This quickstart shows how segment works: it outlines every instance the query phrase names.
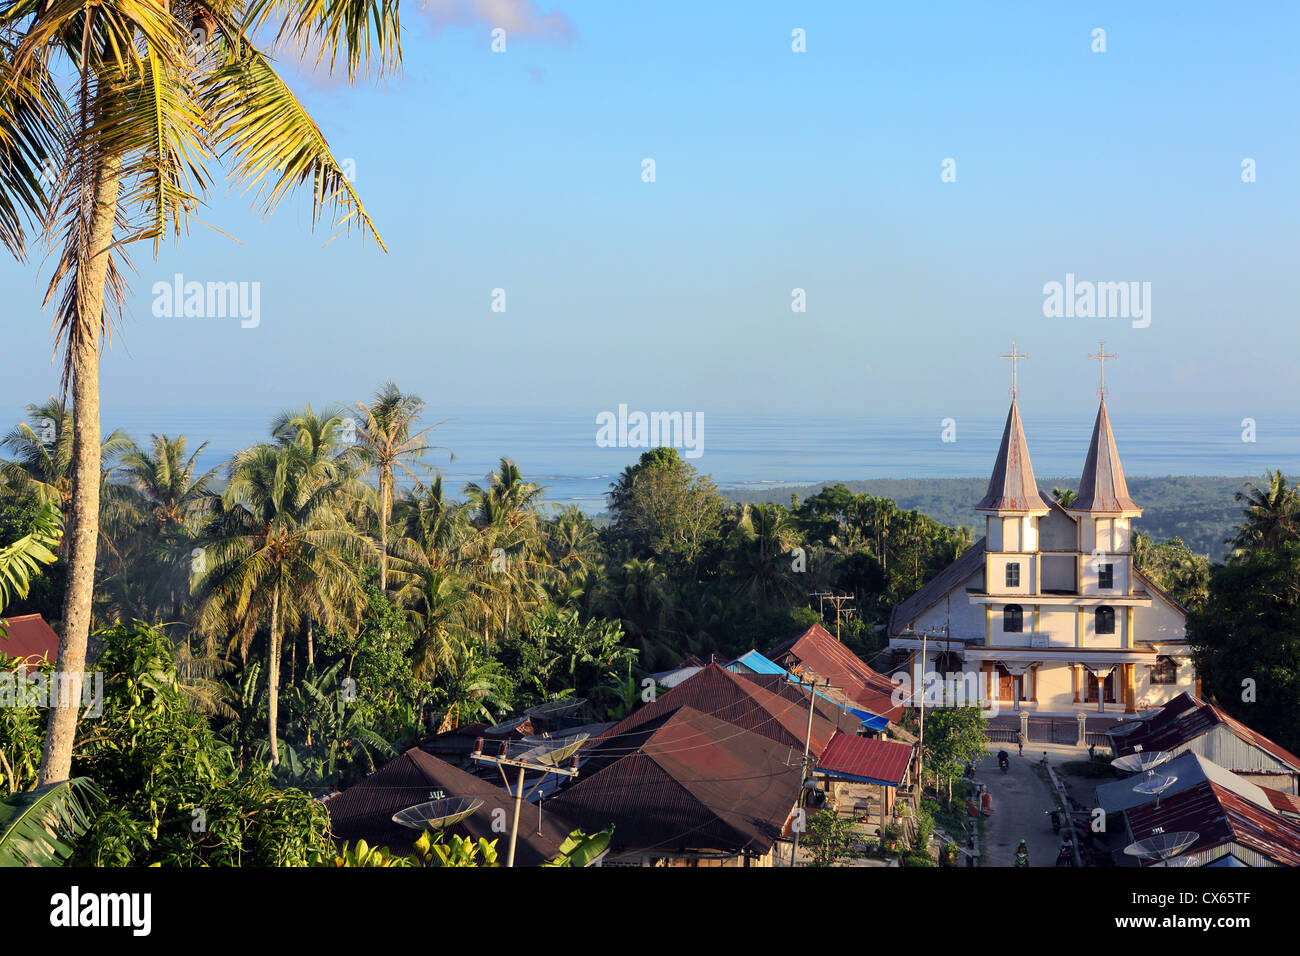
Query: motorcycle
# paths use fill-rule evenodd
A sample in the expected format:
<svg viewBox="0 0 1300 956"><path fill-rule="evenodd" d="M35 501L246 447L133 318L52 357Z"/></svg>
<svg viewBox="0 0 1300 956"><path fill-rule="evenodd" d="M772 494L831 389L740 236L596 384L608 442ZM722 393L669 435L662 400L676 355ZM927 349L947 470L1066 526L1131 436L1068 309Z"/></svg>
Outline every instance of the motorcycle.
<svg viewBox="0 0 1300 956"><path fill-rule="evenodd" d="M1015 856L1015 867L1029 867L1027 850L1017 849Z"/></svg>
<svg viewBox="0 0 1300 956"><path fill-rule="evenodd" d="M1054 833L1060 833L1062 826L1061 812L1059 808L1043 811L1050 817L1052 829Z"/></svg>
<svg viewBox="0 0 1300 956"><path fill-rule="evenodd" d="M1005 751L1001 751L998 756L998 762L1000 770L1005 774L1009 771L1009 758Z"/></svg>
<svg viewBox="0 0 1300 956"><path fill-rule="evenodd" d="M1055 867L1068 866L1073 866L1072 846L1069 844L1062 844L1059 851L1057 859L1055 863Z"/></svg>

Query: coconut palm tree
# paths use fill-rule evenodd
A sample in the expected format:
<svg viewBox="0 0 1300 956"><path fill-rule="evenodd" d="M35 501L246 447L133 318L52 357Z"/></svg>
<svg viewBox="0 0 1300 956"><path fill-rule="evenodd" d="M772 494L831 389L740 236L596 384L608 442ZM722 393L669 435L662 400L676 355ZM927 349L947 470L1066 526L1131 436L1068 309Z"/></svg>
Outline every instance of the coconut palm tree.
<svg viewBox="0 0 1300 956"><path fill-rule="evenodd" d="M71 518L73 483L72 479L73 413L51 396L44 402L27 406L27 421L19 423L0 440L0 447L11 451L13 458L0 464L0 479L8 491L17 494L33 494L43 501L55 502L67 520ZM108 484L119 458L132 450L134 444L123 430L115 430L100 444L101 498L109 496Z"/></svg>
<svg viewBox="0 0 1300 956"><path fill-rule="evenodd" d="M311 470L312 459L302 445L259 445L239 453L230 467L230 479L204 543L207 568L194 581L194 590L201 598L196 624L208 635L230 634L245 656L260 627L268 627L268 718L271 763L279 763L277 728L281 653L285 634L313 618L332 628L361 601L360 588L348 560L366 560L374 548L345 520L339 481L322 481Z"/></svg>
<svg viewBox="0 0 1300 956"><path fill-rule="evenodd" d="M1274 550L1284 541L1295 540L1300 533L1300 498L1295 487L1289 486L1283 473L1279 470L1265 471L1266 485L1262 487L1253 482L1247 482L1245 491L1235 493L1235 500L1244 504L1243 521L1234 535L1225 542L1233 545L1235 555L1255 550Z"/></svg>
<svg viewBox="0 0 1300 956"><path fill-rule="evenodd" d="M356 403L363 419L357 428L354 455L366 472L373 470L376 474L380 539L380 590L387 590L388 568L388 525L391 519L397 477L402 473L414 480L424 454L434 448L425 443L425 437L437 424L413 433L412 429L424 408L424 402L418 396L402 393L391 380L379 390L370 404Z"/></svg>
<svg viewBox="0 0 1300 956"><path fill-rule="evenodd" d="M1051 495L1058 503L1064 507L1068 507L1074 503L1077 499L1077 493L1074 489L1058 487L1054 486L1051 490Z"/></svg>
<svg viewBox="0 0 1300 956"><path fill-rule="evenodd" d="M57 559L53 549L57 548L62 535L62 526L60 514L54 504L46 502L37 514L28 533L14 542L0 542L0 612L16 597L22 600L28 593L32 578L39 574L41 566L51 564ZM0 621L0 634L4 624Z"/></svg>
<svg viewBox="0 0 1300 956"><path fill-rule="evenodd" d="M496 471L489 474L486 486L471 482L464 488L475 534L464 549L468 558L474 590L486 612L483 622L484 641L491 641L493 632L508 637L512 619L517 622L539 607L545 598L544 585L550 564L539 511L544 487L524 480L518 466L510 458L502 458Z"/></svg>
<svg viewBox="0 0 1300 956"><path fill-rule="evenodd" d="M120 313L126 296L126 251L135 243L151 239L155 256L168 231L179 237L211 186L210 165L224 161L235 184L255 191L264 212L269 213L296 187L309 186L313 224L328 215L341 230L355 226L382 244L365 209L313 120L288 88L253 37L270 37L283 47L317 49L317 65L343 68L350 79L374 66L379 73L400 63L399 0L344 0L305 4L279 0L104 0L88 5L75 0L0 0L0 240L19 260L26 259L31 224L58 253L44 301L56 303L56 347L63 349L63 385L73 399L72 518L59 669L83 670L90 621L100 506L99 356L111 313ZM52 709L41 782L67 778L77 713L71 704Z"/></svg>

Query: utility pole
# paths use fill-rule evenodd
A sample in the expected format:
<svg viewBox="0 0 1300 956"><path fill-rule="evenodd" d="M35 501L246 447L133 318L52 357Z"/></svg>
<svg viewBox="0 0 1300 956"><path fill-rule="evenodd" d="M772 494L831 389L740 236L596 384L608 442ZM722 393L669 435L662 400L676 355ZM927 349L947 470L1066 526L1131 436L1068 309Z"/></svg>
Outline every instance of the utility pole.
<svg viewBox="0 0 1300 956"><path fill-rule="evenodd" d="M809 773L810 744L816 693L816 681L812 680L809 685L809 706L805 737L804 750L800 766L801 770L800 774L798 810L802 808L804 785ZM800 829L795 829L791 863L792 867L796 866ZM826 684L829 688L829 677Z"/></svg>
<svg viewBox="0 0 1300 956"><path fill-rule="evenodd" d="M514 790L514 808L507 856L506 867L510 868L514 866L518 827L524 792L525 773L528 769L544 774L537 784L538 788L546 780L546 774L552 773L572 777L578 774L578 758L576 750L586 738L585 733L576 743L558 744L556 750L537 752L536 748L525 752L517 758L508 757L508 742L502 741L499 752L495 757L482 754L483 738L478 738L471 759L476 762L496 764L500 770L508 793L511 787L503 769L508 766L518 768L517 780ZM558 767L558 761L564 758L564 753L571 745L573 749L571 766L567 768Z"/></svg>
<svg viewBox="0 0 1300 956"><path fill-rule="evenodd" d="M813 592L811 596L819 598L819 614L824 620L824 603L829 600L835 607L836 614L835 635L836 639L840 641L840 623L842 614L846 619L851 617L855 609L852 605L855 600L854 595L839 595L832 592Z"/></svg>

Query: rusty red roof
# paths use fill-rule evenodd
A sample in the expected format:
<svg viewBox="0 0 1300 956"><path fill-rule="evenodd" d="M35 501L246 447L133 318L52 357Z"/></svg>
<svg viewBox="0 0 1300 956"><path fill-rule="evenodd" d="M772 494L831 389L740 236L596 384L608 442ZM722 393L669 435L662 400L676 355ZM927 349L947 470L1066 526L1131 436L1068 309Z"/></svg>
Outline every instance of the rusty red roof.
<svg viewBox="0 0 1300 956"><path fill-rule="evenodd" d="M1261 787L1274 809L1281 813L1300 815L1300 797L1267 787Z"/></svg>
<svg viewBox="0 0 1300 956"><path fill-rule="evenodd" d="M800 784L799 751L687 705L657 714L626 736L600 738L588 749L577 781L545 804L547 808L591 833L614 824L613 846L623 849L656 849L668 856L675 852L766 852L781 834L793 809Z"/></svg>
<svg viewBox="0 0 1300 956"><path fill-rule="evenodd" d="M807 685L793 682L789 677L783 674L744 674L746 679L769 691L797 704L801 713L806 715L810 691ZM814 699L814 713L832 724L836 729L848 733L856 733L862 725L861 719L818 694Z"/></svg>
<svg viewBox="0 0 1300 956"><path fill-rule="evenodd" d="M902 783L913 755L913 747L903 743L855 736L837 732L817 762L817 771L834 776L843 776L896 787Z"/></svg>
<svg viewBox="0 0 1300 956"><path fill-rule="evenodd" d="M1066 509L1072 512L1111 514L1142 511L1130 497L1109 419L1104 397L1099 408L1076 499Z"/></svg>
<svg viewBox="0 0 1300 956"><path fill-rule="evenodd" d="M1296 773L1300 773L1300 759L1279 745L1232 717L1220 708L1184 692L1163 706L1159 711L1144 719L1140 725L1127 733L1116 733L1112 738L1116 755L1122 756L1133 752L1139 744L1144 750L1174 750L1203 735L1223 723L1238 737L1264 751ZM1233 771L1247 768L1227 767ZM1120 724L1115 730L1122 730L1125 724Z"/></svg>
<svg viewBox="0 0 1300 956"><path fill-rule="evenodd" d="M645 723L682 706L688 706L785 745L802 750L808 725L808 709L805 703L784 697L763 688L746 677L728 671L717 663L711 663L699 672L641 707L601 736L607 738L624 735ZM811 750L818 754L836 731L835 723L814 712L811 737Z"/></svg>
<svg viewBox="0 0 1300 956"><path fill-rule="evenodd" d="M976 506L976 510L1026 513L1049 510L1037 487L1017 403L1013 397L1001 442L986 494Z"/></svg>
<svg viewBox="0 0 1300 956"><path fill-rule="evenodd" d="M509 837L492 828L494 811L504 811L506 822L513 818L513 799L504 789L467 773L414 747L389 762L361 782L327 799L324 804L330 816L332 833L337 840L366 840L369 845L387 847L398 853L409 852L419 833L392 821L393 813L439 797L480 797L485 804L450 830L454 833L476 839L498 840L497 852L504 863ZM562 840L574 827L551 812L549 800L541 813L540 834L537 806L525 805L522 809L516 849L516 864L526 866L535 865L555 855Z"/></svg>
<svg viewBox="0 0 1300 956"><path fill-rule="evenodd" d="M33 663L42 660L57 664L59 638L39 613L5 618L5 629L0 632L0 655Z"/></svg>
<svg viewBox="0 0 1300 956"><path fill-rule="evenodd" d="M903 706L894 704L892 694L899 683L873 670L818 623L813 625L795 638L778 646L767 656L800 677L830 680L832 688L836 688L857 706L871 713L896 721L901 717Z"/></svg>
<svg viewBox="0 0 1300 956"><path fill-rule="evenodd" d="M1130 809L1126 813L1133 839L1140 840L1159 832L1192 831L1200 836L1184 853L1198 853L1228 844L1238 844L1252 849L1280 865L1290 867L1300 866L1300 822L1269 811L1229 790L1209 781L1160 800Z"/></svg>

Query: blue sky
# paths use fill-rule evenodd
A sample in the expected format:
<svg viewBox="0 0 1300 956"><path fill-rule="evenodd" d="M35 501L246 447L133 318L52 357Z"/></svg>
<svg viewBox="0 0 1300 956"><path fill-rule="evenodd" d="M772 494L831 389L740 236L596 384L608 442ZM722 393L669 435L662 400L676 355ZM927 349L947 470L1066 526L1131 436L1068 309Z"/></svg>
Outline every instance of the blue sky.
<svg viewBox="0 0 1300 956"><path fill-rule="evenodd" d="M1022 402L1037 415L1093 417L1098 338L1120 357L1107 371L1112 403L1126 416L1296 417L1294 281L1300 202L1293 5L1012 3L927 5L925 13L857 3L658 3L492 0L440 0L428 11L405 6L404 75L356 88L295 70L295 83L339 156L356 160L356 184L391 251L310 227L308 206L291 200L266 222L221 185L203 216L240 242L196 224L178 247L136 248L132 307L103 366L104 413L161 406L237 412L364 397L387 377L425 397L433 414L494 407L632 408L866 416L1004 415L1011 339L1033 357L1021 367ZM38 308L48 269L3 262L0 277L7 318L0 403L11 414L57 387L46 316ZM150 286L180 271L187 279L261 282L261 325L253 330L228 319L155 319ZM1082 279L1152 283L1151 326L1139 330L1123 319L1044 318L1042 286L1070 272ZM493 17L519 23L502 55L490 51ZM806 289L808 312L791 313L792 288ZM1256 160L1258 182L1241 182L1242 158ZM506 289L507 312L490 311L492 289ZM792 29L806 30L807 53L791 52ZM1106 29L1106 53L1091 51L1093 28ZM641 182L643 158L655 159L657 182ZM956 160L957 182L940 182L944 159Z"/></svg>

